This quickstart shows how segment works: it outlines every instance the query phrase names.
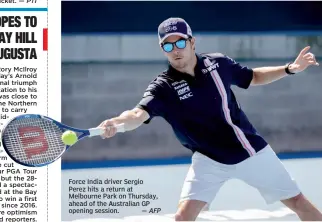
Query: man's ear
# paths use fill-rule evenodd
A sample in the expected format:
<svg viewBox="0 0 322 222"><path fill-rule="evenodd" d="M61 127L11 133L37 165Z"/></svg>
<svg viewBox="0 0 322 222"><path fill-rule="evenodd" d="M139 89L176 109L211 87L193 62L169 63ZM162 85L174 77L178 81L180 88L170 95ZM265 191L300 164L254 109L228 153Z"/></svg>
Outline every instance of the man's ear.
<svg viewBox="0 0 322 222"><path fill-rule="evenodd" d="M194 51L195 49L195 44L196 40L195 37L192 37L190 41L191 41L191 44L193 48Z"/></svg>
<svg viewBox="0 0 322 222"><path fill-rule="evenodd" d="M160 49L164 54L165 52L163 49L161 44L159 44Z"/></svg>

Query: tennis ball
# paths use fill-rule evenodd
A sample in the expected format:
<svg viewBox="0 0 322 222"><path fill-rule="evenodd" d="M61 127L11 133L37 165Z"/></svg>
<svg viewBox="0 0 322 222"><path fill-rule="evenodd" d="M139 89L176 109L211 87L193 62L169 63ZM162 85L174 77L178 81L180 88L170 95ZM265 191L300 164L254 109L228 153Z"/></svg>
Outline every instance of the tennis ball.
<svg viewBox="0 0 322 222"><path fill-rule="evenodd" d="M65 132L64 132L62 136L62 140L65 145L69 145L70 146L76 143L78 139L76 133L72 131L67 131Z"/></svg>

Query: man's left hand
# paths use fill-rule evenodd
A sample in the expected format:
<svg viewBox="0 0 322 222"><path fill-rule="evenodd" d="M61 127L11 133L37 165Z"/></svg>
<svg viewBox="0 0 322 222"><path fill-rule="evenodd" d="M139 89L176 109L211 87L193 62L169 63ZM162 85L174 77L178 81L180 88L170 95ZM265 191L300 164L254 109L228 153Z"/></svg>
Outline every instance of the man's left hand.
<svg viewBox="0 0 322 222"><path fill-rule="evenodd" d="M315 55L307 51L310 49L310 46L307 46L301 51L296 59L293 63L289 65L289 71L293 73L296 73L304 71L308 66L312 65L319 66L319 63L316 61L315 56Z"/></svg>

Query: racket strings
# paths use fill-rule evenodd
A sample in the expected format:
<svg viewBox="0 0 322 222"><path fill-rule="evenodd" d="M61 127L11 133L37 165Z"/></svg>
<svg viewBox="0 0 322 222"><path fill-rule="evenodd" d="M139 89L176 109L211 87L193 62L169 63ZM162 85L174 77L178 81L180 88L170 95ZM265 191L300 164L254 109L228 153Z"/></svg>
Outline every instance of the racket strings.
<svg viewBox="0 0 322 222"><path fill-rule="evenodd" d="M58 158L65 149L65 146L61 140L62 130L55 124L48 120L44 119L20 119L9 123L3 135L4 140L8 151L15 159L21 162L32 165L42 164L44 163L51 162Z"/></svg>

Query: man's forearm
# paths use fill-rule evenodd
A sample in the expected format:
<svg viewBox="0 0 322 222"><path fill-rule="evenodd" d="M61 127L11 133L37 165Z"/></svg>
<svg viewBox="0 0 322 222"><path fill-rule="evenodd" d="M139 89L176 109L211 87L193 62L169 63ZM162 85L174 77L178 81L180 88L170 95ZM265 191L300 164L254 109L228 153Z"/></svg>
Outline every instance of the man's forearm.
<svg viewBox="0 0 322 222"><path fill-rule="evenodd" d="M124 124L125 130L126 131L134 130L135 129L142 125L142 124L145 120L147 118L141 110L137 109L133 109L135 110L131 110L123 112L120 116L109 119L115 124Z"/></svg>
<svg viewBox="0 0 322 222"><path fill-rule="evenodd" d="M285 65L283 66L266 67L254 68L253 71L253 79L251 84L254 85L262 85L271 83L280 79L288 75L285 71Z"/></svg>

